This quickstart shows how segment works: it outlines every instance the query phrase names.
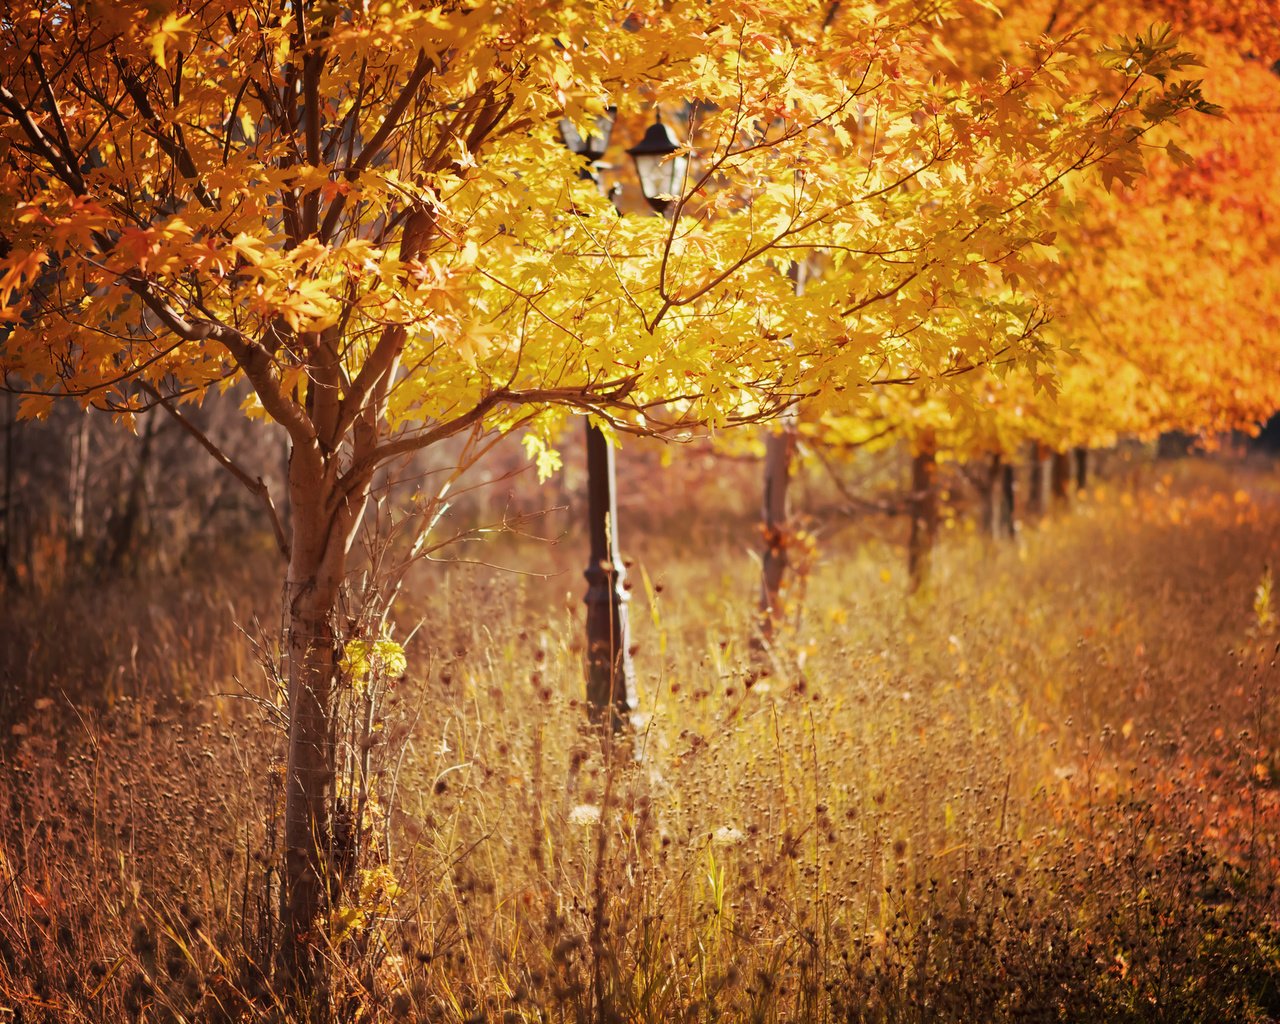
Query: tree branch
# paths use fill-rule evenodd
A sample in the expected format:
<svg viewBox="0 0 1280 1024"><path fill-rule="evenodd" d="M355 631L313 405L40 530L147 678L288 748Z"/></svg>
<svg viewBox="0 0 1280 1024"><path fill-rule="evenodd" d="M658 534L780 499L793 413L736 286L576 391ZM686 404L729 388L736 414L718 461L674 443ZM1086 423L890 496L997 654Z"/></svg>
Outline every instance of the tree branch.
<svg viewBox="0 0 1280 1024"><path fill-rule="evenodd" d="M289 558L290 550L282 522L268 488L261 476L255 478L238 465L168 399L147 381L139 381L140 387L154 398L157 404L163 407L222 467L228 471L262 502L267 510L278 547L285 559Z"/></svg>
<svg viewBox="0 0 1280 1024"><path fill-rule="evenodd" d="M423 51L419 50L416 62L404 87L394 101L382 123L354 161L343 174L348 181L354 181L378 156L394 131L398 128L401 118L416 94L417 90L432 68L432 63ZM340 193L329 206L318 234L320 242L327 242L334 232L345 205L346 197Z"/></svg>
<svg viewBox="0 0 1280 1024"><path fill-rule="evenodd" d="M59 153L49 138L34 121L28 108L4 85L0 83L0 104L19 125L35 147L45 158L58 176L78 195L83 195L85 191L85 184L77 168Z"/></svg>
<svg viewBox="0 0 1280 1024"><path fill-rule="evenodd" d="M271 356L261 345L238 330L211 320L188 320L156 293L145 277L135 271L121 276L124 281L170 331L186 341L212 340L226 348L249 380L268 414L288 430L296 445L308 445L316 441L316 432L313 424L305 412L286 396L280 387L279 370Z"/></svg>

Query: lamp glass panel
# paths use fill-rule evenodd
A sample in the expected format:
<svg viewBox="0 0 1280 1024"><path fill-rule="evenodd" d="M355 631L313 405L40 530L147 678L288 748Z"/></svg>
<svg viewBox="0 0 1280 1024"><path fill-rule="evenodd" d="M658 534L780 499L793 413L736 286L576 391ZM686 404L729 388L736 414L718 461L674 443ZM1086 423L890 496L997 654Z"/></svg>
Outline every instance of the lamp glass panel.
<svg viewBox="0 0 1280 1024"><path fill-rule="evenodd" d="M678 196L681 191L688 162L687 157L683 155L671 156L640 156L636 158L637 170L644 193L650 199L665 195Z"/></svg>
<svg viewBox="0 0 1280 1024"><path fill-rule="evenodd" d="M688 158L686 154L680 153L669 158L663 166L668 169L666 193L676 196L682 193L688 167Z"/></svg>
<svg viewBox="0 0 1280 1024"><path fill-rule="evenodd" d="M688 162L687 155L654 155L640 154L635 156L635 163L642 190L645 196L651 199L664 195L679 195L682 187Z"/></svg>

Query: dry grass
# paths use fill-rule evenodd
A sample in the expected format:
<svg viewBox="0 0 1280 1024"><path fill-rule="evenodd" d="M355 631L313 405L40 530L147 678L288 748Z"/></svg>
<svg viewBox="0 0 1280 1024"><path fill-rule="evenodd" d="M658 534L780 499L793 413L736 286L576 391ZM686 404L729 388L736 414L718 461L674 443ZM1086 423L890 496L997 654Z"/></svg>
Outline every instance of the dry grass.
<svg viewBox="0 0 1280 1024"><path fill-rule="evenodd" d="M425 576L400 613L403 625L417 622L406 676L353 696L342 796L355 809L344 824L361 857L341 871L331 1002L336 1020L471 1021L1261 1022L1280 1018L1279 833L1275 638L1251 607L1280 538L1280 491L1271 479L1200 465L1135 491L1101 491L1061 518L996 551L953 529L926 595L907 601L899 554L881 541L855 548L851 532L819 548L791 629L762 675L746 649L753 578L743 539L637 537L633 614L646 715L639 763L608 757L582 724L577 575L523 580L462 568ZM269 703L209 696L254 673L244 640L193 622L182 607L114 601L94 613L93 636L126 637L142 620L159 640L134 654L143 693L123 686L106 703L46 696L9 726L0 781L0 1004L21 1021L231 1021L269 1018L278 721ZM125 658L111 643L80 649L68 629L66 659ZM160 700L168 665L185 700ZM557 551L502 554L553 564Z"/></svg>

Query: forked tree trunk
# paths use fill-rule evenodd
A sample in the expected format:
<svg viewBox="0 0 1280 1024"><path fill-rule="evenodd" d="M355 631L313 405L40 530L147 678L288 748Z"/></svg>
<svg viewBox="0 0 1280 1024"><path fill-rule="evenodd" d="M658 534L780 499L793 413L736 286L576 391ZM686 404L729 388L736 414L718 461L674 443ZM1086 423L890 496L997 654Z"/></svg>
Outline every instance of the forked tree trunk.
<svg viewBox="0 0 1280 1024"><path fill-rule="evenodd" d="M938 526L938 503L936 445L932 434L926 434L917 440L912 460L910 505L911 519L908 549L908 570L910 591L916 592L927 579Z"/></svg>

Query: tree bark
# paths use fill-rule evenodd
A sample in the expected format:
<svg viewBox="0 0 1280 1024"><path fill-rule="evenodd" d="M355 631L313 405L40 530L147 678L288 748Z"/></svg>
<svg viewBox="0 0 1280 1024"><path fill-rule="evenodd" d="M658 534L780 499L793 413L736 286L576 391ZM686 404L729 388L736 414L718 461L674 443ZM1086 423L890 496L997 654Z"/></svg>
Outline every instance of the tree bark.
<svg viewBox="0 0 1280 1024"><path fill-rule="evenodd" d="M762 524L764 535L759 613L760 639L767 644L775 635L778 620L783 610L782 589L788 563L789 504L788 498L791 464L797 438L795 417L788 414L783 420L780 430L766 434L762 512Z"/></svg>
<svg viewBox="0 0 1280 1024"><path fill-rule="evenodd" d="M310 582L291 581L287 646L289 661L289 700L290 710L284 838L285 868L281 893L282 951L288 980L300 986L311 981L314 975L314 948L318 918L324 906L324 856L328 843L328 792L333 773L333 754L330 742L329 713L336 659L333 613L334 600L315 576ZM294 559L290 569L306 572L301 559Z"/></svg>
<svg viewBox="0 0 1280 1024"><path fill-rule="evenodd" d="M302 988L314 981L318 919L324 905L324 854L328 844L328 793L333 773L333 755L330 739L330 707L336 660L334 618L337 588L327 577L322 561L300 544L295 530L295 552L291 558L287 588L287 629L289 724L284 831L284 872L281 890L281 956L287 982Z"/></svg>
<svg viewBox="0 0 1280 1024"><path fill-rule="evenodd" d="M908 549L908 572L910 592L916 592L927 580L930 562L938 528L938 505L936 444L932 434L926 434L917 440L912 460L910 506L911 510L911 522Z"/></svg>
<svg viewBox="0 0 1280 1024"><path fill-rule="evenodd" d="M984 512L986 533L994 540L1012 536L1014 532L1014 497L1013 488L1014 482L1012 468L999 453L994 453L991 458L986 487Z"/></svg>
<svg viewBox="0 0 1280 1024"><path fill-rule="evenodd" d="M284 870L280 894L281 940L277 975L290 996L308 1004L315 1013L324 1014L327 997L318 957L326 907L330 832L330 793L334 777L333 696L339 651L338 603L350 548L367 496L367 484L344 496L335 494L333 467L321 456L318 444L295 445L289 462L290 526L290 557L285 590L289 721L283 838Z"/></svg>
<svg viewBox="0 0 1280 1024"><path fill-rule="evenodd" d="M1076 447L1074 451L1075 469L1075 487L1078 492L1086 489L1088 482L1089 450L1085 447Z"/></svg>
<svg viewBox="0 0 1280 1024"><path fill-rule="evenodd" d="M5 470L3 501L3 521L0 525L0 569L6 582L17 584L17 575L14 561L16 522L16 516L14 512L14 480L16 464L16 443L15 439L16 417L16 404L14 394L6 393Z"/></svg>
<svg viewBox="0 0 1280 1024"><path fill-rule="evenodd" d="M1071 490L1072 470L1070 453L1064 451L1054 451L1052 455L1051 470L1051 486L1054 505L1065 505L1069 500Z"/></svg>
<svg viewBox="0 0 1280 1024"><path fill-rule="evenodd" d="M1038 441L1032 443L1030 460L1027 471L1027 491L1024 507L1029 518L1038 518L1046 512L1048 504L1047 497L1048 488L1047 481L1048 450L1046 445Z"/></svg>
<svg viewBox="0 0 1280 1024"><path fill-rule="evenodd" d="M1016 515L1017 511L1016 500L1016 477L1013 465L1007 462L1002 466L1000 483L1002 503L1004 511L1004 525L1005 535L1010 538L1015 537L1017 526Z"/></svg>
<svg viewBox="0 0 1280 1024"><path fill-rule="evenodd" d="M81 419L73 439L68 483L69 529L71 560L78 564L83 556L86 535L85 516L90 437L89 428L89 418L86 413Z"/></svg>

